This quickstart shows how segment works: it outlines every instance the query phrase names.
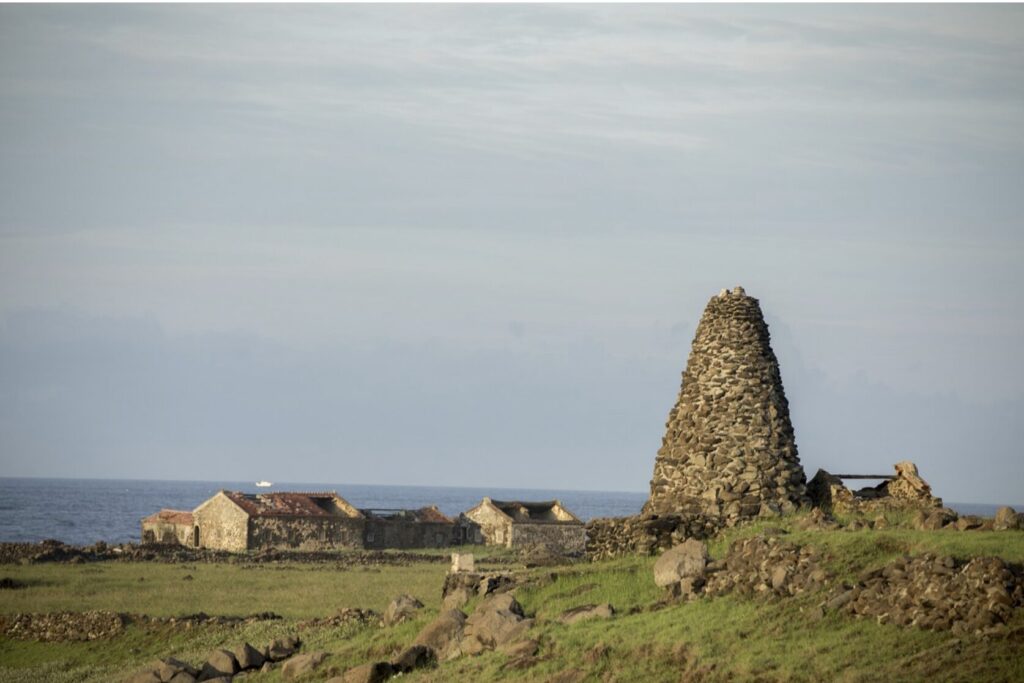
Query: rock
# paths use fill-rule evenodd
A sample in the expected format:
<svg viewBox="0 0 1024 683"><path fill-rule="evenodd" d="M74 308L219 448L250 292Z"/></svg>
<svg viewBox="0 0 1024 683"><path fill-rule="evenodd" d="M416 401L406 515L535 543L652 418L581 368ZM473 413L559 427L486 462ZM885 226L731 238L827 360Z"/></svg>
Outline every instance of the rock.
<svg viewBox="0 0 1024 683"><path fill-rule="evenodd" d="M397 658L390 663L396 673L407 673L414 670L434 665L436 662L436 655L432 649L424 645L412 645L401 652Z"/></svg>
<svg viewBox="0 0 1024 683"><path fill-rule="evenodd" d="M535 656L539 649L539 644L537 640L527 639L503 645L497 649L510 658L527 657Z"/></svg>
<svg viewBox="0 0 1024 683"><path fill-rule="evenodd" d="M982 518L972 515L967 515L958 518L955 523L957 529L961 531L974 530L981 528L983 524Z"/></svg>
<svg viewBox="0 0 1024 683"><path fill-rule="evenodd" d="M234 650L234 654L240 670L244 670L260 668L264 664L265 658L262 653L248 643L245 643Z"/></svg>
<svg viewBox="0 0 1024 683"><path fill-rule="evenodd" d="M148 670L141 671L131 676L127 681L127 683L162 683L161 678L151 669L146 669Z"/></svg>
<svg viewBox="0 0 1024 683"><path fill-rule="evenodd" d="M195 683L198 679L186 672L180 672L167 679L162 679L169 683Z"/></svg>
<svg viewBox="0 0 1024 683"><path fill-rule="evenodd" d="M700 576L704 573L708 558L706 545L702 542L694 539L687 539L685 542L665 552L654 565L654 579L657 586L662 587L667 587L679 582L682 578Z"/></svg>
<svg viewBox="0 0 1024 683"><path fill-rule="evenodd" d="M593 619L610 619L614 614L616 610L609 604L605 603L600 605L594 604L590 604L584 605L570 609L564 612L559 616L558 621L564 624L572 624Z"/></svg>
<svg viewBox="0 0 1024 683"><path fill-rule="evenodd" d="M395 672L390 664L386 662L379 662L362 665L348 670L341 676L329 679L328 683L380 683L391 677Z"/></svg>
<svg viewBox="0 0 1024 683"><path fill-rule="evenodd" d="M423 603L413 596L406 594L398 596L390 602L383 615L383 622L385 626L393 626L406 620L414 617L417 611L423 607Z"/></svg>
<svg viewBox="0 0 1024 683"><path fill-rule="evenodd" d="M422 629L416 637L413 644L427 646L435 652L439 661L444 661L457 656L461 653L459 645L467 619L466 615L458 610L448 610L443 612L433 621Z"/></svg>
<svg viewBox="0 0 1024 683"><path fill-rule="evenodd" d="M463 653L474 654L486 649L492 649L523 638L526 632L533 624L533 620L525 618L521 606L510 594L505 593L486 598L466 620L462 639L459 646Z"/></svg>
<svg viewBox="0 0 1024 683"><path fill-rule="evenodd" d="M282 678L285 680L292 680L298 677L316 670L328 657L330 653L322 652L314 652L305 654L298 654L288 659L282 666Z"/></svg>
<svg viewBox="0 0 1024 683"><path fill-rule="evenodd" d="M293 655L298 649L300 644L297 638L291 637L280 639L275 640L267 647L266 659L273 661L280 661Z"/></svg>
<svg viewBox="0 0 1024 683"><path fill-rule="evenodd" d="M443 599L442 606L442 610L456 610L460 609L467 604L472 596L467 588L463 587L458 587L449 592Z"/></svg>
<svg viewBox="0 0 1024 683"><path fill-rule="evenodd" d="M1007 506L1003 506L998 509L995 515L993 523L993 530L999 531L1019 529L1019 520L1017 512L1011 507Z"/></svg>
<svg viewBox="0 0 1024 683"><path fill-rule="evenodd" d="M169 657L157 662L154 670L160 680L164 682L174 680L180 673L188 678L194 680L199 676L200 671L186 662L173 658ZM184 680L179 677L179 681Z"/></svg>
<svg viewBox="0 0 1024 683"><path fill-rule="evenodd" d="M199 676L200 680L208 680L219 677L230 677L239 671L238 663L234 654L230 650L220 649L212 652L203 666Z"/></svg>

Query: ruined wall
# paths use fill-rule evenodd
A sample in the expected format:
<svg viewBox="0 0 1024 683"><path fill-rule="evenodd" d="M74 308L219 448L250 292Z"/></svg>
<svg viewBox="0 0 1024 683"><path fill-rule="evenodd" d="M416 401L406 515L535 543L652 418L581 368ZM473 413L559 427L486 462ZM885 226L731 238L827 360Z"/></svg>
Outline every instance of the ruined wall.
<svg viewBox="0 0 1024 683"><path fill-rule="evenodd" d="M363 548L363 541L365 520L339 517L263 516L251 518L249 525L248 546L252 550L272 549L291 549L310 550L340 548Z"/></svg>
<svg viewBox="0 0 1024 683"><path fill-rule="evenodd" d="M416 548L447 547L457 543L457 526L453 523L405 520L377 519L372 518L365 521L364 546L369 549L397 548L401 549Z"/></svg>
<svg viewBox="0 0 1024 683"><path fill-rule="evenodd" d="M199 529L200 547L237 552L245 552L248 546L248 514L231 501L223 493L219 493L193 511L194 523Z"/></svg>
<svg viewBox="0 0 1024 683"><path fill-rule="evenodd" d="M730 292L724 291L709 301L696 331L677 402L669 414L663 444L656 457L650 496L643 510L648 514L704 515L721 518L726 525L767 512L786 511L805 501L805 475L800 463L777 360L771 348L768 331L758 302L738 287Z"/></svg>
<svg viewBox="0 0 1024 683"><path fill-rule="evenodd" d="M553 553L565 555L581 555L585 552L586 540L586 528L581 524L539 523L517 522L511 526L509 547L517 549L521 548L542 547Z"/></svg>
<svg viewBox="0 0 1024 683"><path fill-rule="evenodd" d="M700 539L710 538L720 529L721 519L717 517L708 517L701 515L639 515L629 517L592 519L586 525L586 554L589 559L595 561L633 554L654 555L681 543L689 538Z"/></svg>
<svg viewBox="0 0 1024 683"><path fill-rule="evenodd" d="M171 522L160 520L162 521L142 522L142 543L147 544L151 543L162 544L178 544L188 546L192 546L193 525L176 524Z"/></svg>

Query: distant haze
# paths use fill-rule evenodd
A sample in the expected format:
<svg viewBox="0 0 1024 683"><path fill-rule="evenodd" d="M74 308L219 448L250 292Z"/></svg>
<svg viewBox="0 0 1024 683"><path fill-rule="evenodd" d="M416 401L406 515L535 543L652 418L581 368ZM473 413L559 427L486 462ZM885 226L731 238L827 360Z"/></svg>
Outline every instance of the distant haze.
<svg viewBox="0 0 1024 683"><path fill-rule="evenodd" d="M913 459L938 495L953 501L1024 503L1024 222L1024 10L1021 6L749 5L28 6L0 5L0 475L302 481L644 491L703 306L719 289L739 284L762 302L780 364L805 470L886 473L897 460Z"/></svg>

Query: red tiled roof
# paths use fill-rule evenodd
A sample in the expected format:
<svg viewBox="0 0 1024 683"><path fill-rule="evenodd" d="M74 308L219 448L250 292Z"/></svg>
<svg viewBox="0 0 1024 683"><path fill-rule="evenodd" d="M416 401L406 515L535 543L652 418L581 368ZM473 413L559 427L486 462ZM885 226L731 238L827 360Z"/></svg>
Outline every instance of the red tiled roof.
<svg viewBox="0 0 1024 683"><path fill-rule="evenodd" d="M251 516L341 516L333 509L333 501L337 499L342 501L342 507L348 505L333 492L275 492L254 494L230 491L224 491L225 495Z"/></svg>
<svg viewBox="0 0 1024 683"><path fill-rule="evenodd" d="M161 522L185 525L193 525L193 516L190 511L186 511L167 509L163 509L147 517L141 521L152 523Z"/></svg>

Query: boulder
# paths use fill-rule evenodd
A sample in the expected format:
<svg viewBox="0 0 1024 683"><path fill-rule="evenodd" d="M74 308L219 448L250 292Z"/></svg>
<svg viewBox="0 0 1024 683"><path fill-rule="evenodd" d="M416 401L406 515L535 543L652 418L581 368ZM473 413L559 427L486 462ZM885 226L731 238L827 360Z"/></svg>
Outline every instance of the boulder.
<svg viewBox="0 0 1024 683"><path fill-rule="evenodd" d="M704 543L695 539L687 539L685 542L666 551L656 562L654 568L654 579L657 586L666 587L676 584L683 578L690 577L702 576L708 560L707 548Z"/></svg>
<svg viewBox="0 0 1024 683"><path fill-rule="evenodd" d="M341 676L329 679L327 683L380 683L386 680L396 673L388 662L378 662L361 665L348 670Z"/></svg>
<svg viewBox="0 0 1024 683"><path fill-rule="evenodd" d="M142 671L138 672L127 679L127 683L162 683L161 679L153 669L147 669Z"/></svg>
<svg viewBox="0 0 1024 683"><path fill-rule="evenodd" d="M460 609L467 604L472 596L469 590L465 587L460 586L451 590L443 599L442 606L442 610L456 610Z"/></svg>
<svg viewBox="0 0 1024 683"><path fill-rule="evenodd" d="M503 593L486 598L466 621L460 648L463 653L476 654L487 649L492 649L523 638L526 632L533 624L533 619L526 619L521 607L512 595Z"/></svg>
<svg viewBox="0 0 1024 683"><path fill-rule="evenodd" d="M330 653L322 652L313 652L311 653L295 655L287 660L282 667L282 678L285 680L291 680L316 670L328 657Z"/></svg>
<svg viewBox="0 0 1024 683"><path fill-rule="evenodd" d="M168 679L162 679L169 683L195 683L198 679L186 672L180 672Z"/></svg>
<svg viewBox="0 0 1024 683"><path fill-rule="evenodd" d="M424 645L412 645L401 652L396 659L391 662L392 667L396 673L407 673L414 670L431 666L436 663L436 655L432 649Z"/></svg>
<svg viewBox="0 0 1024 683"><path fill-rule="evenodd" d="M174 658L169 657L162 660L158 661L154 668L155 673L161 681L171 681L179 674L184 674L193 680L199 675L199 670L187 663Z"/></svg>
<svg viewBox="0 0 1024 683"><path fill-rule="evenodd" d="M406 620L414 617L417 611L423 607L423 603L413 596L406 594L402 594L392 600L387 607L383 616L383 621L385 626L393 626Z"/></svg>
<svg viewBox="0 0 1024 683"><path fill-rule="evenodd" d="M1017 513L1012 507L1004 506L998 509L995 515L993 525L993 530L999 531L1006 530L1011 530L1019 528L1019 518Z"/></svg>
<svg viewBox="0 0 1024 683"><path fill-rule="evenodd" d="M448 610L443 612L433 621L422 629L414 640L414 645L423 645L432 649L436 654L441 662L454 657L460 653L459 642L462 637L467 618L465 614L458 610Z"/></svg>
<svg viewBox="0 0 1024 683"><path fill-rule="evenodd" d="M261 652L248 643L247 642L235 649L234 653L240 670L256 669L261 667L264 664L265 658Z"/></svg>
<svg viewBox="0 0 1024 683"><path fill-rule="evenodd" d="M221 677L231 677L239 671L238 663L234 654L230 650L220 649L212 652L203 666L199 676L200 680L209 680Z"/></svg>
<svg viewBox="0 0 1024 683"><path fill-rule="evenodd" d="M614 615L615 610L609 603L604 604L590 604L584 605L570 609L564 612L559 616L558 621L564 624L572 624L593 619L609 619Z"/></svg>
<svg viewBox="0 0 1024 683"><path fill-rule="evenodd" d="M300 643L298 639L294 637L287 637L282 639L276 639L268 646L265 658L271 661L280 661L293 655L299 649Z"/></svg>

